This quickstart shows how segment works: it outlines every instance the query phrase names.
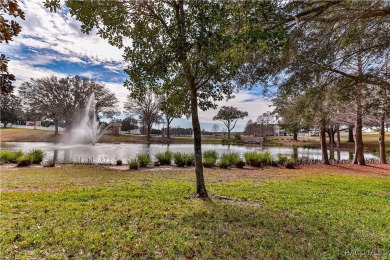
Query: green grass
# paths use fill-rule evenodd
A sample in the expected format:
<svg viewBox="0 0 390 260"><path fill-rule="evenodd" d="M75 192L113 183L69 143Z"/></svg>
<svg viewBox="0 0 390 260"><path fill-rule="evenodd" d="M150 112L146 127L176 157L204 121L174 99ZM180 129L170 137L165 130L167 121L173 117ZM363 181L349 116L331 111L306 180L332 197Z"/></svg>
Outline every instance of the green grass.
<svg viewBox="0 0 390 260"><path fill-rule="evenodd" d="M293 170L291 178L269 180L249 178L224 179L225 171L208 169L206 182L210 194L214 196L229 196L231 200L212 199L208 202L193 198L194 178L192 171L155 172L118 172L90 166L65 166L60 168L26 169L2 172L0 257L23 259L40 258L59 259L72 258L141 258L256 259L284 258L297 259L343 259L360 257L345 255L347 251L380 253L383 260L389 257L390 239L390 206L389 202L390 179L377 177L360 177L330 174L299 175L298 170ZM263 174L267 169L258 172Z"/></svg>

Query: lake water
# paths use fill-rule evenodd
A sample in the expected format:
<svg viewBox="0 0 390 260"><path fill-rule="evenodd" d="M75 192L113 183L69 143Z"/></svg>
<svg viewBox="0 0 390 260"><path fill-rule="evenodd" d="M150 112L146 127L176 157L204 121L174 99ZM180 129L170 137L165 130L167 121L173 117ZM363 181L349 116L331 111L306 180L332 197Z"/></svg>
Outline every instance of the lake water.
<svg viewBox="0 0 390 260"><path fill-rule="evenodd" d="M123 143L119 144L107 143L98 143L94 145L72 145L58 144L43 142L9 142L7 143L1 143L1 150L21 150L25 152L35 149L40 149L46 152L44 161L52 160L55 156L58 162L97 163L115 163L117 159L127 162L132 159L136 158L137 154L144 153L148 153L155 161L155 154L166 151L188 153L193 153L193 144L173 144L169 145L157 144L133 144ZM292 156L299 158L321 159L321 149L280 147L274 147L223 145L206 144L202 146L202 151L215 150L220 154L231 152L236 152L242 155L246 152L255 150L261 152L267 151L276 158L279 153ZM352 159L353 153L348 151L334 151L334 158L337 160L345 160ZM373 153L365 153L365 158L377 158Z"/></svg>

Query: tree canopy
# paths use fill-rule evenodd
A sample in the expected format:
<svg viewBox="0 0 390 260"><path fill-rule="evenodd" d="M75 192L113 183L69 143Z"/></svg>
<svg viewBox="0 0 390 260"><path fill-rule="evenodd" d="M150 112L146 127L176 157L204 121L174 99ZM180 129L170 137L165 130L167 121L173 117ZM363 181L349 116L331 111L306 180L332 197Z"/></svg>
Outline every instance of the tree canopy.
<svg viewBox="0 0 390 260"><path fill-rule="evenodd" d="M19 89L19 93L23 103L27 110L32 110L37 114L51 119L58 125L59 121L64 121L65 125L68 129L72 127L74 120L77 120L77 115L86 105L88 99L91 94L95 92L96 106L96 111L106 117L111 117L119 112L116 104L118 101L114 94L102 85L85 78L77 76L70 78L58 78L53 76L36 79L31 79L30 81L22 83Z"/></svg>
<svg viewBox="0 0 390 260"><path fill-rule="evenodd" d="M231 130L235 127L238 120L248 116L248 112L244 111L242 111L236 108L231 106L227 107L228 106L223 106L219 111L216 116L213 117L213 120L219 120L223 122L227 128L228 134L228 139L230 139L230 134Z"/></svg>
<svg viewBox="0 0 390 260"><path fill-rule="evenodd" d="M197 183L197 196L202 197L207 197L203 174L201 143L201 130L198 115L198 108L204 110L216 107L215 101L233 97L237 84L232 84L239 67L245 62L243 52L247 54L249 46L255 45L264 50L278 47L284 34L284 27L270 26L270 21L279 19L275 10L276 6L270 1L186 1L180 0L162 1L77 1L69 0L65 2L71 14L82 23L82 31L87 33L96 27L100 36L108 40L111 44L124 49L124 58L128 65L125 71L129 76L125 84L129 89L133 96L143 96L148 88L168 91L178 93L191 109L192 124L194 132L195 168ZM59 6L59 1L47 0L45 5L55 11Z"/></svg>

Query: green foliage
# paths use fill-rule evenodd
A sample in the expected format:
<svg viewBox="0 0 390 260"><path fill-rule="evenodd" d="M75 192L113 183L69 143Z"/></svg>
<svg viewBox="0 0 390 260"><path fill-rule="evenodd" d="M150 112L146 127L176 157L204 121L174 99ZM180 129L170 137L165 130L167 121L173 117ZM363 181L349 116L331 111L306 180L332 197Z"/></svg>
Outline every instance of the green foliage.
<svg viewBox="0 0 390 260"><path fill-rule="evenodd" d="M171 165L172 160L173 156L173 153L169 151L164 151L166 152L158 153L155 155L156 158L160 164L161 165Z"/></svg>
<svg viewBox="0 0 390 260"><path fill-rule="evenodd" d="M279 153L278 155L277 153L277 163L280 165L284 166L289 169L291 169L295 168L295 163L294 159L290 158L288 158L288 157L284 155Z"/></svg>
<svg viewBox="0 0 390 260"><path fill-rule="evenodd" d="M213 117L213 120L219 120L223 122L227 128L228 132L228 139L230 139L230 132L235 126L238 119L243 119L243 118L248 116L248 112L238 110L237 108L230 106L231 107L223 106L219 111L217 115Z"/></svg>
<svg viewBox="0 0 390 260"><path fill-rule="evenodd" d="M186 164L185 154L178 152L176 154L175 152L173 156L174 158L174 163L179 167L184 167Z"/></svg>
<svg viewBox="0 0 390 260"><path fill-rule="evenodd" d="M31 163L36 164L40 164L42 162L45 155L45 154L42 150L38 149L37 149L30 151L29 156L30 154L33 158L33 162Z"/></svg>
<svg viewBox="0 0 390 260"><path fill-rule="evenodd" d="M174 162L178 167L191 166L193 166L195 161L195 157L194 154L187 154L178 152L173 154Z"/></svg>
<svg viewBox="0 0 390 260"><path fill-rule="evenodd" d="M214 167L218 159L218 154L216 150L210 150L203 152L203 166L208 167Z"/></svg>
<svg viewBox="0 0 390 260"><path fill-rule="evenodd" d="M139 166L142 167L147 167L151 162L152 161L150 155L145 153L146 154L138 154L137 157L137 161L139 162Z"/></svg>
<svg viewBox="0 0 390 260"><path fill-rule="evenodd" d="M238 168L243 168L245 166L245 162L241 159L240 159L233 164Z"/></svg>
<svg viewBox="0 0 390 260"><path fill-rule="evenodd" d="M276 163L275 162L271 155L268 151L263 153L262 153L255 151L250 151L252 152L248 152L244 153L244 157L247 164L254 167L271 166L272 166Z"/></svg>
<svg viewBox="0 0 390 260"><path fill-rule="evenodd" d="M230 153L226 153L222 154L218 163L218 166L221 168L227 168L231 166L232 165L238 164L239 166L241 160L239 154L237 153L232 152Z"/></svg>
<svg viewBox="0 0 390 260"><path fill-rule="evenodd" d="M17 163L17 160L18 158L23 156L23 152L21 150L17 151L11 151L1 150L0 153L0 161L4 163Z"/></svg>
<svg viewBox="0 0 390 260"><path fill-rule="evenodd" d="M32 154L26 154L17 158L17 166L20 167L24 167L29 166L33 163L34 157L34 155Z"/></svg>
<svg viewBox="0 0 390 260"><path fill-rule="evenodd" d="M129 169L136 170L138 170L140 166L140 164L137 159L132 159L129 163Z"/></svg>

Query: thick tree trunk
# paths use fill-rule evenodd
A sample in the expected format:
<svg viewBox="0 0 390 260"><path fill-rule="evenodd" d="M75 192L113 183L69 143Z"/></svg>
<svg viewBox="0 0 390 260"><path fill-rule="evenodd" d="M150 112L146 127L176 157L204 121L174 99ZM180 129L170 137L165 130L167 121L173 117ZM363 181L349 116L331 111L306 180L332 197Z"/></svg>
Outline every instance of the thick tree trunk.
<svg viewBox="0 0 390 260"><path fill-rule="evenodd" d="M193 80L189 78L189 82L191 86L191 108L192 122L194 137L195 164L196 184L196 193L197 197L202 198L207 198L208 196L206 189L203 172L202 154L201 143L201 129L199 121L198 113L198 109L197 90Z"/></svg>
<svg viewBox="0 0 390 260"><path fill-rule="evenodd" d="M362 121L362 109L361 98L358 97L357 104L356 112L355 133L355 152L353 162L353 164L364 165L365 165L364 152L363 144L362 131L363 126ZM357 93L358 96L360 96L360 93Z"/></svg>
<svg viewBox="0 0 390 260"><path fill-rule="evenodd" d="M297 131L296 133L295 131L293 134L293 140L296 141L297 141L298 135Z"/></svg>
<svg viewBox="0 0 390 260"><path fill-rule="evenodd" d="M325 164L329 165L330 164L327 151L326 133L326 123L324 119L321 119L320 126L320 138L321 144L322 158L323 164Z"/></svg>
<svg viewBox="0 0 390 260"><path fill-rule="evenodd" d="M385 147L385 122L386 114L387 113L383 112L380 122L380 129L379 146L380 154L379 159L380 157L380 163L387 164L387 161Z"/></svg>
<svg viewBox="0 0 390 260"><path fill-rule="evenodd" d="M349 126L348 131L348 142L354 142L354 126Z"/></svg>

